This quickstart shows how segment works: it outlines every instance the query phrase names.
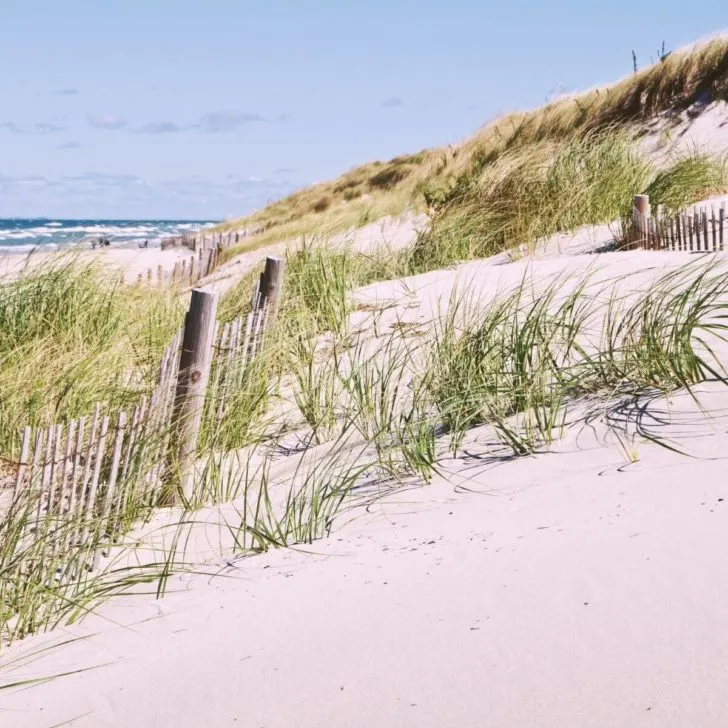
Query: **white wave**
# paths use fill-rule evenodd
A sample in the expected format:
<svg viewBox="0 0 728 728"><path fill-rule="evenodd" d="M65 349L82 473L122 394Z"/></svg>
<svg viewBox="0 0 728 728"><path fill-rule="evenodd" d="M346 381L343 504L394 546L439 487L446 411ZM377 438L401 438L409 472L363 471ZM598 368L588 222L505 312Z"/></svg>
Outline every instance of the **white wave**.
<svg viewBox="0 0 728 728"><path fill-rule="evenodd" d="M42 223L31 228L18 228L0 231L0 251L23 252L38 247L45 249L74 246L87 247L100 237L108 238L115 247L135 248L146 239L150 247L159 247L163 238L176 235L192 230L204 230L215 223L161 221L157 223L150 221L132 221L120 224L104 224L104 221L83 225L76 221L61 222L54 221Z"/></svg>
<svg viewBox="0 0 728 728"><path fill-rule="evenodd" d="M0 240L12 240L31 239L46 236L50 236L50 233L46 232L46 234L31 230L26 231L16 231L0 234Z"/></svg>
<svg viewBox="0 0 728 728"><path fill-rule="evenodd" d="M12 245L8 246L0 244L0 255L10 253L15 254L19 253L30 252L34 250L41 249L44 251L57 249L59 246L54 243L44 243L40 245L24 244Z"/></svg>

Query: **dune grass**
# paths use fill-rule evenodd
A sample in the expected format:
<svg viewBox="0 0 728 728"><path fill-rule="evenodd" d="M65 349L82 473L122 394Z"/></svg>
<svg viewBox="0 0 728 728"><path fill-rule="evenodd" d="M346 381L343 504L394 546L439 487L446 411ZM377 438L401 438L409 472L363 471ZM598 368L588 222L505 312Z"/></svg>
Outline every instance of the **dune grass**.
<svg viewBox="0 0 728 728"><path fill-rule="evenodd" d="M472 428L490 427L496 445L516 457L539 452L570 426L622 398L691 387L710 378L726 381L724 366L728 304L728 276L714 260L662 276L637 294L610 281L595 287L589 278L556 278L542 290L534 288L525 280L515 290L484 304L466 294L455 295L446 313L419 336L398 327L372 339L359 339L345 322L351 309L349 287L378 273L383 260L368 268L338 251L308 250L290 262L293 278L340 281L323 309L293 284L284 297L276 332L260 352L257 371L241 371L221 424L210 406L201 446L200 499L207 502L235 501L235 509L218 528L228 532L230 548L246 553L311 541L328 534L339 516L397 486L429 483L449 455L459 455ZM103 513L89 514L82 520L38 519L37 497L29 491L14 503L0 525L0 632L5 642L79 617L106 599L140 588L163 592L173 572L193 567L186 547L198 525L198 515L188 509L170 513L163 527L168 533L165 547L139 551L138 523L153 514L153 503L130 500L115 518L125 523L113 541ZM118 324L107 315L95 321L53 325L55 331L76 331L83 325L103 343ZM23 331L45 335L33 316L22 314ZM295 458L301 458L291 469L272 475L281 458ZM129 482L156 464L147 462L128 474Z"/></svg>
<svg viewBox="0 0 728 728"><path fill-rule="evenodd" d="M695 151L673 157L659 168L641 151L633 135L612 129L561 143L543 142L505 152L474 176L463 176L449 195L449 199L433 212L429 230L419 238L413 254L413 269L422 272L524 246L532 250L543 240L559 232L571 232L582 226L630 219L632 202L636 194L648 193L654 206L663 205L667 211L677 212L694 202L725 189L728 184L728 171L725 158Z"/></svg>
<svg viewBox="0 0 728 728"><path fill-rule="evenodd" d="M659 115L668 127L683 111L692 107L697 114L712 100L728 100L728 38L721 36L694 46L673 52L657 63L610 85L563 97L535 110L505 114L486 125L460 144L444 148L433 148L386 162L375 162L357 167L338 178L303 189L247 217L225 223L220 229L247 229L260 232L240 245L238 251L276 240L290 239L313 233L329 234L367 223L389 214L399 214L407 208L441 210L461 197L464 180L479 178L486 168L497 163L502 154L536 154L545 143L565 144L616 128L639 135L645 132Z"/></svg>
<svg viewBox="0 0 728 728"><path fill-rule="evenodd" d="M89 414L97 402L106 403L112 409L136 402L152 385L162 352L180 325L184 310L175 292L145 287L124 287L106 277L97 266L80 262L72 255L51 262L27 267L18 277L0 282L0 453L15 454L17 431L24 425L45 425Z"/></svg>
<svg viewBox="0 0 728 728"><path fill-rule="evenodd" d="M286 277L277 323L258 356L235 372L207 399L200 445L199 503L243 500L236 524L228 524L235 548L253 551L316 539L329 531L337 514L398 484L430 482L448 450L457 455L472 428L485 425L514 457L536 452L560 434L575 398L633 396L652 389L668 391L710 378L724 379L721 361L704 342L722 339L721 317L725 315L726 275L706 268L661 280L633 301L615 294L599 309L584 280L564 300L562 280L535 297L525 286L482 309L457 300L431 336L412 336L398 327L369 345L351 328L352 290L367 283L427 271L581 225L626 216L633 191L648 189L656 202L677 209L725 182L725 163L694 152L657 171L637 152L629 135L611 132L561 144L546 142L506 154L462 184L461 199L435 214L431 230L410 250L363 253L310 241L287 253ZM183 310L178 291L121 286L73 258L61 258L0 283L0 448L10 484L22 425L45 426L90 413L98 402L110 410L134 404L152 388L162 351L180 325ZM39 517L37 494L30 490L10 506L0 527L0 640L11 640L76 618L103 600L154 581L162 592L172 571L186 567L186 540L197 518L183 510L165 526L175 534L171 545L140 562L130 562L138 550L131 534L157 505L143 498L127 498L112 530L104 513L91 513L83 522ZM308 460L287 480L272 482L261 465L292 449L326 448L321 459ZM255 270L222 298L219 317L228 321L249 312ZM120 485L134 493L134 479L160 467L165 448L151 444Z"/></svg>
<svg viewBox="0 0 728 728"><path fill-rule="evenodd" d="M278 321L259 355L207 401L200 445L200 501L235 501L235 515L225 522L234 549L246 554L311 541L329 533L337 516L395 486L430 482L446 456L460 454L472 428L488 427L498 447L515 457L537 453L588 413L603 412L616 400L693 387L704 380L724 380L728 276L714 260L663 276L636 294L612 284L594 288L589 279L556 279L542 291L523 284L485 305L464 295L453 298L446 313L419 336L400 328L366 342L351 328L352 289L370 282L422 272L525 244L589 223L610 222L627 215L635 192L648 192L654 202L674 211L726 186L725 163L696 152L656 167L641 154L634 135L655 114L682 110L702 97L725 98L728 42L717 40L686 53L678 53L612 87L561 100L536 111L498 119L457 149L430 152L358 168L342 179L296 194L244 222L273 237L308 233L326 218L347 226L411 204L430 206L432 227L409 252L376 251L370 255L306 244L288 254L286 280ZM180 325L184 308L176 292L114 285L95 268L71 259L28 269L15 279L0 282L0 449L9 479L18 453L18 428L29 424L41 426L88 414L99 401L112 409L135 402L151 388L162 351ZM161 594L174 571L188 567L187 545L198 519L190 510L171 511L165 527L172 535L164 548L139 552L139 523L154 515L154 503L129 497L115 517L121 527L110 529L108 514L94 513L75 520L39 516L37 494L28 490L6 508L0 526L0 643L74 620L105 599L150 584ZM225 296L219 310L223 321L248 312L253 273ZM126 489L159 463L148 459L128 469ZM272 476L281 457L293 457L304 452L290 473ZM148 447L149 458L160 457L161 448Z"/></svg>

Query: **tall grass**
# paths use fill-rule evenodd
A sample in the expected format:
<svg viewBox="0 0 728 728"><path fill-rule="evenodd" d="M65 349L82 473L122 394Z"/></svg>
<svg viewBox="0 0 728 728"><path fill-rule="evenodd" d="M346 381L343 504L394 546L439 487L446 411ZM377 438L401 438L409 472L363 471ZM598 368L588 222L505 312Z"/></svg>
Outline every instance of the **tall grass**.
<svg viewBox="0 0 728 728"><path fill-rule="evenodd" d="M412 255L412 269L420 273L474 258L484 257L525 245L532 249L541 241L558 232L569 232L588 224L608 223L630 217L633 195L648 192L654 205L662 204L673 212L723 188L728 184L725 159L695 152L674 158L664 167L656 168L639 149L634 139L625 132L608 131L604 133L594 133L565 142L539 142L502 153L495 161L460 179L445 201L435 207L429 231L419 238Z"/></svg>
<svg viewBox="0 0 728 728"><path fill-rule="evenodd" d="M80 263L73 255L46 263L30 266L11 280L0 280L0 453L15 453L16 433L24 425L40 426L89 414L96 402L106 403L113 408L136 402L152 385L163 348L168 344L182 319L183 307L173 293L145 288L125 288L106 278L97 265Z"/></svg>
<svg viewBox="0 0 728 728"><path fill-rule="evenodd" d="M627 214L634 193L648 190L656 203L677 209L725 183L724 163L693 153L656 172L624 133L593 133L561 143L548 140L511 148L459 180L454 194L436 210L431 231L409 252L364 254L345 248L333 250L309 242L287 256L287 273L277 322L257 356L235 370L206 400L200 444L199 492L208 503L236 499L238 522L230 525L235 547L245 553L310 541L328 534L339 514L390 486L431 481L447 451L459 455L472 428L486 426L514 457L532 454L549 445L573 420L574 404L594 399L602 409L616 398L687 388L707 379L724 380L728 276L713 262L666 275L637 293L626 292L613 282L594 287L590 279L557 279L544 288L533 288L526 279L515 290L484 305L469 297L454 297L445 315L419 337L398 326L384 336L361 337L350 327L354 288L374 281L427 270L535 240L585 223L609 221ZM152 385L162 351L180 324L183 306L173 292L120 288L95 269L71 259L30 269L0 285L0 452L12 466L18 454L17 430L26 423L41 426L89 413L98 401L111 409L137 401ZM130 494L113 518L97 510L78 520L39 515L37 493L31 489L10 505L0 525L0 641L17 638L77 617L105 598L154 580L161 592L172 570L184 563L186 536L196 520L190 512L170 512L170 529L180 529L168 549L130 567L134 530L157 504L135 493L134 485L163 464L164 446L151 443L120 485ZM254 272L226 295L220 309L224 320L247 314ZM317 446L283 477L272 476L279 460L311 444Z"/></svg>
<svg viewBox="0 0 728 728"><path fill-rule="evenodd" d="M201 490L210 502L235 499L237 515L224 526L231 534L232 548L246 554L324 537L344 513L402 483L428 483L449 451L459 455L471 429L486 426L514 457L531 454L545 447L587 410L602 411L616 399L692 387L708 378L726 381L725 367L728 278L714 260L663 276L635 293L614 280L595 285L590 278L559 277L544 287L533 287L526 278L513 291L484 304L469 296L453 296L447 311L422 337L397 327L385 336L355 343L344 321L350 309L347 287L373 269L363 264L358 274L338 273L342 288L332 298L331 311L321 317L319 304L293 289L284 300L277 332L254 361L259 370L242 369L231 388L226 419L218 420L215 406L208 407L201 443ZM198 517L188 512L170 512L168 522L174 537L162 552L153 549L139 558L133 530L156 504L131 496L113 517L119 528L111 529L107 515L97 511L78 520L38 516L37 493L30 490L13 504L0 525L0 632L6 641L77 618L106 598L149 584L162 593L171 573L193 557L185 551ZM309 252L290 267L310 265L301 275L331 277L334 264L352 270L337 253ZM109 342L105 325L125 327L110 316L75 324L68 311L52 331L76 331L88 325L88 337ZM47 340L36 305L17 318L40 344ZM318 445L299 456L283 447L290 435ZM121 487L129 488L157 463L149 461L136 464ZM291 406L299 411L298 423L289 417ZM280 467L290 457L293 471Z"/></svg>
<svg viewBox="0 0 728 728"><path fill-rule="evenodd" d="M116 480L117 493L123 494L115 508L107 510L102 506L107 492L101 488L93 509L74 509L62 514L58 504L49 504L48 496L35 483L21 490L3 510L0 519L0 645L80 618L106 599L125 592L139 584L153 582L163 573L165 561L142 561L130 557L137 542L134 538L122 549L127 533L153 514L156 503L148 497L143 484L151 470L158 465L158 442L151 435Z"/></svg>
<svg viewBox="0 0 728 728"><path fill-rule="evenodd" d="M696 149L682 156L673 157L665 166L655 173L644 191L654 203L663 205L667 213L676 213L703 198L724 192L728 183L728 176L725 157L703 153Z"/></svg>
<svg viewBox="0 0 728 728"><path fill-rule="evenodd" d="M336 179L300 190L247 217L225 224L224 228L246 228L261 231L240 246L240 250L276 240L290 239L314 232L329 233L375 220L385 215L400 213L408 207L441 209L461 193L462 180L478 178L484 169L515 153L528 154L544 143L567 144L618 127L631 133L641 134L657 116L667 126L686 109L694 107L698 114L711 101L728 100L728 40L721 36L685 49L675 51L659 62L610 85L559 98L537 109L500 116L457 146L430 149L384 162L373 162L353 169Z"/></svg>
<svg viewBox="0 0 728 728"><path fill-rule="evenodd" d="M639 293L625 292L614 281L594 287L587 278L571 281L559 276L543 290L530 290L525 281L511 293L499 298L484 309L467 305L467 299L457 300L433 336L425 377L427 389L450 436L451 448L456 452L468 430L476 425L490 424L501 441L517 455L532 453L552 441L568 420L568 411L576 401L582 406L584 397L595 397L608 402L623 396L637 397L654 390L670 392L683 387L689 391L703 380L728 381L725 359L727 349L728 277L712 262L663 275Z"/></svg>

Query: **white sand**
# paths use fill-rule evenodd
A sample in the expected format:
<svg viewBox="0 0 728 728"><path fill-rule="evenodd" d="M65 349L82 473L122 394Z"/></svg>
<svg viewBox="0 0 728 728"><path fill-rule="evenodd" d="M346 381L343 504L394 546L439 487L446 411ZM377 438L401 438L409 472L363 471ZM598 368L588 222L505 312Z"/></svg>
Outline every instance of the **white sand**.
<svg viewBox="0 0 728 728"><path fill-rule="evenodd" d="M227 562L219 556L207 567L210 574L175 578L165 599L134 595L108 604L82 623L18 643L0 657L0 684L82 671L26 687L1 691L0 726L23 728L133 726L299 728L441 727L678 728L723 728L728 721L728 560L724 557L728 521L728 390L722 384L701 387L701 402L712 418L685 394L647 402L630 414L631 425L667 437L692 458L636 438L637 463L632 463L602 422L570 431L549 453L514 460L485 446L488 430L473 431L461 458L447 461L431 486L402 490L383 498L314 546ZM377 284L356 293L362 305L392 306L376 316L381 330L401 320L424 325L441 311L453 290L467 290L487 299L528 277L537 286L567 271L578 275L596 266L595 280L613 279L637 288L696 259L689 253L628 252L592 255L612 240L608 225L549 240L533 258L514 260L508 254L400 282ZM159 263L171 269L180 251L114 251L99 252L133 275ZM728 126L687 121L679 143L721 149ZM245 255L219 270L211 284L223 290L280 245ZM421 220L386 229L395 246L411 243ZM371 251L382 238L373 225L355 235L354 246ZM369 332L372 313L355 313L353 322ZM197 555L216 551L206 530ZM716 104L710 114L726 113Z"/></svg>
<svg viewBox="0 0 728 728"><path fill-rule="evenodd" d="M77 256L81 263L96 262L112 273L124 271L127 282L135 282L139 273L146 275L149 268L156 279L157 267L161 266L165 273L172 271L176 261L192 257L191 251L181 248L171 248L164 251L158 248L137 249L109 247L105 249L51 252L38 251L31 253L5 253L0 256L0 277L12 276L27 266L39 266L68 255Z"/></svg>
<svg viewBox="0 0 728 728"><path fill-rule="evenodd" d="M390 726L479 728L640 726L722 728L728 715L728 560L724 555L728 522L728 486L725 457L728 447L728 388L705 384L700 401L715 417L710 420L686 394L648 402L631 416L646 431L664 435L698 457L691 458L637 439L638 462L631 465L603 423L573 430L547 454L514 460L485 446L488 430L473 431L461 458L447 461L432 485L395 492L312 546L232 562L216 558L207 571L222 575L177 578L164 601L138 595L112 602L81 624L21 642L0 658L2 683L90 668L85 672L2 693L0 724L20 728L132 726L305 728ZM617 280L639 289L662 273L697 259L687 253L638 252L591 255L583 252L607 234L592 230L551 245L540 258L509 263L502 257L361 290L359 301L397 304L382 315L427 322L455 289L472 291L486 299L528 277L538 286L564 271L578 274L596 265L594 280ZM39 649L76 637L76 643L40 653Z"/></svg>
<svg viewBox="0 0 728 728"><path fill-rule="evenodd" d="M85 640L45 655L4 679L94 667L88 672L3 695L3 726L52 726L79 716L73 726L291 726L537 726L723 727L728 708L724 687L728 674L728 566L723 554L728 514L724 461L692 461L645 445L639 464L625 468L623 458L583 433L579 443L573 435L552 454L501 464L463 460L448 478L381 503L372 515L310 550L316 554L281 552L238 563L228 579L193 578L183 592L156 604L139 599L106 607L100 617L53 636L54 641L77 635ZM11 658L51 642L37 637L11 652ZM728 439L711 431L711 452L723 455Z"/></svg>
<svg viewBox="0 0 728 728"><path fill-rule="evenodd" d="M692 108L682 112L678 116L664 115L656 118L653 123L654 129L644 138L644 149L659 159L669 159L671 155L680 155L696 150L714 155L726 154L728 150L728 102L716 101L703 108Z"/></svg>
<svg viewBox="0 0 728 728"><path fill-rule="evenodd" d="M399 216L386 217L376 222L337 235L325 242L329 247L348 248L364 253L386 248L397 250L412 244L420 231L425 229L427 222L426 215L407 212ZM207 286L222 293L228 290L268 256L283 256L287 250L291 250L301 245L301 239L294 239L280 242L241 254L224 264L204 282Z"/></svg>

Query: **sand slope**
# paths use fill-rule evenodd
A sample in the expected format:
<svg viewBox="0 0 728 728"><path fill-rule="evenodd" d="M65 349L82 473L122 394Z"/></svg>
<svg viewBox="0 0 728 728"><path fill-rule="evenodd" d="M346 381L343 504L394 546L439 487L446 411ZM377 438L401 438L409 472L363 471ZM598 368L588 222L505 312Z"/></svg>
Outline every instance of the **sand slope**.
<svg viewBox="0 0 728 728"><path fill-rule="evenodd" d="M687 446L698 444L705 459L691 460L650 444L640 448L641 461L631 466L594 431L573 432L553 453L511 462L463 457L430 486L393 495L329 540L315 544L311 553L281 552L237 562L223 573L230 579L193 577L182 592L155 603L139 598L111 605L85 624L18 645L8 659L74 635L85 640L41 656L22 669L2 672L5 680L97 666L87 672L3 694L0 724L28 728L60 725L207 728L236 725L261 727L480 726L641 727L724 726L728 710L728 616L728 562L723 555L728 516L725 452L728 448L725 417L709 424L683 396L670 403L677 415L673 433ZM704 394L718 410L728 405L724 389L705 387ZM657 414L668 404L657 399L647 411Z"/></svg>
<svg viewBox="0 0 728 728"><path fill-rule="evenodd" d="M81 624L17 644L0 658L2 684L81 670L87 671L0 693L0 725L22 728L133 726L300 728L368 728L372 726L547 728L725 727L728 716L728 560L724 555L728 522L728 387L711 383L700 388L700 406L685 394L656 398L611 413L646 434L668 438L684 455L637 438L633 464L602 421L572 430L547 453L517 460L494 448L487 428L473 431L460 458L443 461L441 474L431 485L398 491L353 514L355 518L309 548L234 560L216 559L207 569L212 575L177 578L164 601L138 595L113 602ZM560 241L537 260L494 259L360 290L358 300L397 302L384 316L428 321L456 288L474 291L485 300L528 277L544 283L558 274L594 271L595 280L618 280L636 288L697 258L686 253L584 253L592 245L599 249L608 231L593 230ZM80 639L59 649L43 649L71 638ZM357 324L367 327L365 311Z"/></svg>

